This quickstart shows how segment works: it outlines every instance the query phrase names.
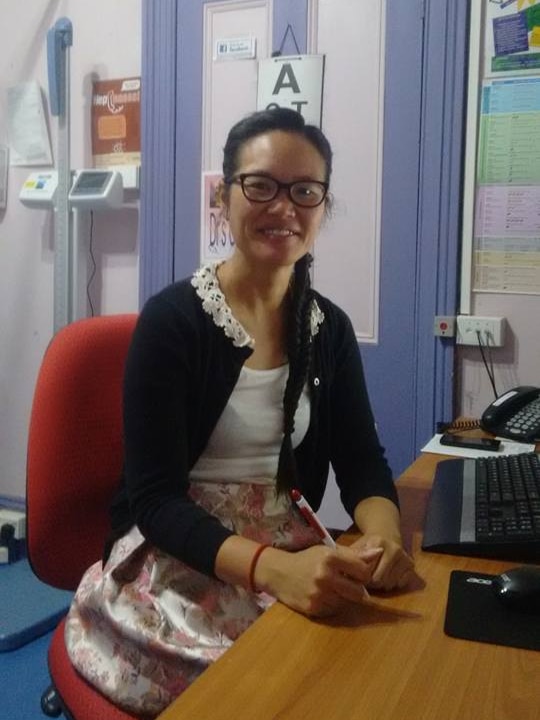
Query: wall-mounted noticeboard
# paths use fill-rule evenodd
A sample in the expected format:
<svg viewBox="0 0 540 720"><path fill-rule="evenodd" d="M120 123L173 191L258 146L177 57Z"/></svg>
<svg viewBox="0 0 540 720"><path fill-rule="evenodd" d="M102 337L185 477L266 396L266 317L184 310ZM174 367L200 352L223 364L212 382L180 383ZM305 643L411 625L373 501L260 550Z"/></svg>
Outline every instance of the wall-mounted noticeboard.
<svg viewBox="0 0 540 720"><path fill-rule="evenodd" d="M461 312L470 312L471 292L540 294L540 0L480 0L471 4L471 29L463 236L463 255L461 301Z"/></svg>

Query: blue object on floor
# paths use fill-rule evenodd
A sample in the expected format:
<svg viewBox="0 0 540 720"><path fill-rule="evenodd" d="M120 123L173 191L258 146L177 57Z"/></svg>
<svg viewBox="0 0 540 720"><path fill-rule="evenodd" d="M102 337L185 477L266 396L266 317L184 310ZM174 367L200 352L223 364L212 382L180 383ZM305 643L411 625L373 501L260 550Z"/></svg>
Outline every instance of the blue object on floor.
<svg viewBox="0 0 540 720"><path fill-rule="evenodd" d="M0 566L0 652L12 650L25 644L53 629L68 610L74 593L53 588L41 582L33 573L26 558L13 563Z"/></svg>

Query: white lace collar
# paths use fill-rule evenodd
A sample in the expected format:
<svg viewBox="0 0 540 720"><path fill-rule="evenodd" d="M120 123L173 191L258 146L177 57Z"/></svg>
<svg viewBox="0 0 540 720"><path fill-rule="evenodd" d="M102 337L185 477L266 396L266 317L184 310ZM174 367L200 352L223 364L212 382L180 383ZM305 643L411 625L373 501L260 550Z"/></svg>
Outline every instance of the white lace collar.
<svg viewBox="0 0 540 720"><path fill-rule="evenodd" d="M234 316L219 285L217 269L222 262L212 263L201 266L193 275L191 282L201 300L204 311L212 317L215 325L223 329L226 336L232 340L234 347L249 347L253 349L255 344L253 339ZM312 304L311 317L311 333L312 337L316 335L320 326L324 320L324 314L314 299Z"/></svg>
<svg viewBox="0 0 540 720"><path fill-rule="evenodd" d="M231 310L220 287L216 272L221 263L211 263L202 266L193 275L191 282L201 300L204 311L212 317L215 325L223 329L226 336L232 340L234 346L254 348L254 341L237 319L233 315Z"/></svg>

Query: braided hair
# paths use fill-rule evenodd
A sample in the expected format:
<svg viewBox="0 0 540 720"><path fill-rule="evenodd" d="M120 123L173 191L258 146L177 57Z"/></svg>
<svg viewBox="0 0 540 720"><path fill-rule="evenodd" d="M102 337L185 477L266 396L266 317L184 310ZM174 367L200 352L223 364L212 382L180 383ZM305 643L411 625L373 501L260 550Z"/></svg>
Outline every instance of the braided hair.
<svg viewBox="0 0 540 720"><path fill-rule="evenodd" d="M287 351L289 363L289 373L284 393L283 404L284 413L283 438L279 456L276 487L278 494L285 492L298 484L296 462L292 444L292 437L295 427L294 420L300 397L310 372L312 355L311 316L313 297L309 271L313 256L307 254L295 263L287 329Z"/></svg>
<svg viewBox="0 0 540 720"><path fill-rule="evenodd" d="M313 292L310 279L310 268L313 258L309 253L295 263L288 308L286 340L289 365L289 373L283 400L283 437L279 455L276 483L277 493L283 493L297 485L297 468L292 442L295 415L302 392L310 374L312 354L311 316L313 304ZM291 109L277 107L252 113L241 120L231 128L224 147L223 172L225 184L231 181L237 169L239 153L246 142L261 134L273 131L290 132L304 137L319 152L325 163L325 182L329 181L332 169L332 150L326 137L318 127L306 124L301 114Z"/></svg>

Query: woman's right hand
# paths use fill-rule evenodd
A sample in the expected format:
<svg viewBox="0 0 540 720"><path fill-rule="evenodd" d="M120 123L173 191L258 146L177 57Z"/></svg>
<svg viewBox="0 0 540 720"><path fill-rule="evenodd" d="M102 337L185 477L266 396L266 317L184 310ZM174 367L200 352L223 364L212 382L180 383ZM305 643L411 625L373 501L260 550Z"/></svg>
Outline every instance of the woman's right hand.
<svg viewBox="0 0 540 720"><path fill-rule="evenodd" d="M360 553L339 545L335 550L322 545L318 545L299 552L289 552L270 547L262 553L257 563L254 579L256 587L272 595L291 608L309 616L323 617L335 614L350 605L356 605L366 597L365 585L369 582L382 548L371 548Z"/></svg>

